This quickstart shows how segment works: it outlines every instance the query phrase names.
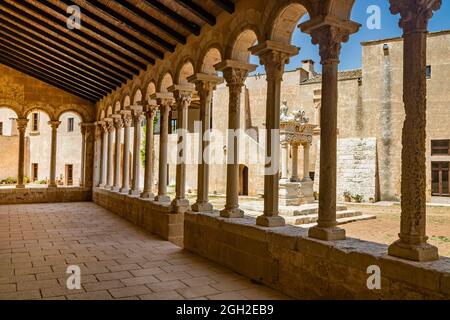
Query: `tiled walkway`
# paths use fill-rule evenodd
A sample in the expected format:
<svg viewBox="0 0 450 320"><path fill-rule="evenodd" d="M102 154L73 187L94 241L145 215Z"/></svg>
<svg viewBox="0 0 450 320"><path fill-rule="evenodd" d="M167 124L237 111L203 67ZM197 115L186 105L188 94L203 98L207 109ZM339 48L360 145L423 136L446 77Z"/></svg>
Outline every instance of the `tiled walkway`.
<svg viewBox="0 0 450 320"><path fill-rule="evenodd" d="M283 299L287 297L266 287L254 284L247 279L207 260L183 250L169 242L160 239L147 233L106 210L92 203L66 203L64 204L45 204L0 206L0 299L173 299ZM65 283L70 275L66 273L68 265L78 265L81 269L81 280L82 288L78 290L68 290Z"/></svg>

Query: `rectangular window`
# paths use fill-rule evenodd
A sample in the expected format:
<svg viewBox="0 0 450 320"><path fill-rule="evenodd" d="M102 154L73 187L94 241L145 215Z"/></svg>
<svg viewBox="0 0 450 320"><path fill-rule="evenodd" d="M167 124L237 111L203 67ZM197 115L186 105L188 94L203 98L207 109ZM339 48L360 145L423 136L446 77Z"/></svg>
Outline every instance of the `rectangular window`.
<svg viewBox="0 0 450 320"><path fill-rule="evenodd" d="M427 66L426 67L426 78L429 79L431 78L431 66L429 65Z"/></svg>
<svg viewBox="0 0 450 320"><path fill-rule="evenodd" d="M74 118L68 118L68 132L73 132L74 130Z"/></svg>
<svg viewBox="0 0 450 320"><path fill-rule="evenodd" d="M450 155L450 140L432 140L431 143L431 154L434 155Z"/></svg>
<svg viewBox="0 0 450 320"><path fill-rule="evenodd" d="M177 119L171 119L170 122L170 133L176 133L177 127Z"/></svg>
<svg viewBox="0 0 450 320"><path fill-rule="evenodd" d="M450 162L432 162L432 195L437 196L450 196L450 182L449 178L450 166Z"/></svg>
<svg viewBox="0 0 450 320"><path fill-rule="evenodd" d="M3 122L0 122L0 136L4 135L3 134Z"/></svg>
<svg viewBox="0 0 450 320"><path fill-rule="evenodd" d="M38 179L38 164L36 163L32 163L32 170L31 181L37 181Z"/></svg>
<svg viewBox="0 0 450 320"><path fill-rule="evenodd" d="M32 131L37 132L39 131L39 113L35 112L36 113L32 113Z"/></svg>

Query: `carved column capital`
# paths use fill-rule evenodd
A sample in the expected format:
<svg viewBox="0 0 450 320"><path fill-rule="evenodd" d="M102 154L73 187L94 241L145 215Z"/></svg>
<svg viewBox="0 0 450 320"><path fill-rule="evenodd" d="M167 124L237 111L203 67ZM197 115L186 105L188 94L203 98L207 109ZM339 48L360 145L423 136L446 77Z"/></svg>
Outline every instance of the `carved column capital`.
<svg viewBox="0 0 450 320"><path fill-rule="evenodd" d="M187 108L191 105L193 93L190 91L177 90L173 92L176 103L176 107L178 110L182 110Z"/></svg>
<svg viewBox="0 0 450 320"><path fill-rule="evenodd" d="M116 130L121 129L123 126L123 122L122 118L121 118L118 117L114 119L113 124Z"/></svg>
<svg viewBox="0 0 450 320"><path fill-rule="evenodd" d="M126 127L130 127L132 122L132 116L129 114L123 114L122 116L123 126Z"/></svg>
<svg viewBox="0 0 450 320"><path fill-rule="evenodd" d="M48 123L54 131L55 130L59 127L59 126L61 123L61 121L55 120L50 120L52 121L48 121Z"/></svg>
<svg viewBox="0 0 450 320"><path fill-rule="evenodd" d="M427 32L428 22L433 15L433 11L436 11L440 9L443 0L390 0L390 10L393 15L400 14L400 18L399 25L403 30L405 34L418 31Z"/></svg>
<svg viewBox="0 0 450 320"><path fill-rule="evenodd" d="M22 133L24 133L26 131L27 125L29 121L29 120L25 118L24 119L18 118L20 119L16 119L17 127L18 131Z"/></svg>
<svg viewBox="0 0 450 320"><path fill-rule="evenodd" d="M325 25L311 31L312 43L319 45L319 52L321 59L321 64L339 63L339 59L341 48L342 42L347 42L350 34L347 30L337 27L339 26Z"/></svg>

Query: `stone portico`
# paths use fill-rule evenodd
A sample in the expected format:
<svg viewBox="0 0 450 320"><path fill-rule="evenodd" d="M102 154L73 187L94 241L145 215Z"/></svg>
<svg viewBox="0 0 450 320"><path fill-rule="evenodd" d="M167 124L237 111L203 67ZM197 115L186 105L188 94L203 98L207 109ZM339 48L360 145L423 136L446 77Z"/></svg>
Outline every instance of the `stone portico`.
<svg viewBox="0 0 450 320"><path fill-rule="evenodd" d="M404 33L404 107L406 115L402 140L402 207L399 239L389 246L346 237L345 229L337 223L337 132L338 68L342 46L361 26L350 19L354 1L264 0L227 2L226 8L214 6L209 16L202 15L202 29L184 36L177 46L163 39L154 51L143 53L142 48L130 47L130 56L123 57L121 51L114 53L113 67L130 71L130 78L117 84L105 84L102 91L89 81L79 88L69 82L64 84L79 103L58 105L57 100L44 106L51 116L50 185L42 190L24 189L24 131L28 114L38 103L33 97L9 96L0 98L0 104L14 109L18 116L17 125L20 140L17 190L0 191L0 204L43 202L92 201L96 204L76 205L81 210L88 209L107 220L117 218L104 215L106 209L151 233L184 249L181 253L172 244L159 240L163 249L152 241L132 244L137 256L116 252L115 262L104 267L105 253L95 256L96 267L109 269L95 274L100 295L85 295L84 298L128 297L161 298L147 281L138 277L154 275L155 281L174 280L186 290L178 288L165 297L172 298L210 297L224 293L210 282L200 289L190 289L189 280L183 281L176 272L190 267L172 268L178 259L209 260L212 268L227 268L226 274L236 277L230 270L271 288L258 297L329 298L408 299L413 298L450 299L450 260L438 255L437 248L427 243L426 220L426 179L425 164L426 84L425 73L427 24L433 12L440 8L441 1L412 1L390 0L392 14L400 14L400 25ZM266 104L266 141L264 175L264 205L258 218L248 217L239 205L238 188L239 174L237 137L227 140L226 204L220 212L214 210L210 200L210 153L208 135L211 128L212 98L218 84L225 83L230 92L228 129L240 129L240 95L244 81L255 66L248 63L250 54L257 55L265 69L267 81ZM319 48L322 67L320 122L320 177L317 224L307 229L287 225L280 213L280 191L292 184L304 192L301 202L311 200L312 184L307 173L300 181L297 170L299 148L302 144L306 173L313 127L304 123L295 127L291 138L290 122L280 118L281 88L285 66L291 57L301 54L299 49L291 44L292 33L301 17L309 14L309 19L298 26ZM82 114L82 187L73 189L56 187L55 170L60 112L73 109ZM202 135L198 138L197 197L193 204L186 200L186 169L183 150L186 140L183 133L189 108L198 108ZM176 197L172 200L167 192L168 156L170 148L179 148L176 175ZM367 287L368 266L379 265L381 272L381 288L373 291ZM146 123L144 190L140 189L140 150L143 119ZM169 144L169 116L177 112L178 146ZM158 164L153 161L154 132L153 125L156 114L160 118ZM17 276L12 247L6 247L8 278ZM22 274L31 274L32 289L43 288L39 271L31 270ZM288 178L286 162L287 145L291 145L293 157L292 175ZM152 259L161 253L164 258L156 273L144 269L153 268ZM123 221L101 230L112 237ZM64 257L66 262L91 263L79 259L76 251L74 260ZM133 150L131 158L127 151L122 157L122 143ZM128 223L126 238L138 230ZM8 210L8 221L18 219L3 205L0 210ZM120 266L119 260L127 265L137 264L136 269ZM50 296L70 298L64 291ZM52 262L44 256L43 271ZM150 250L150 257L141 254L144 247ZM53 274L48 283L56 284L57 275ZM92 249L101 251L102 245L93 244ZM284 180L280 186L280 161ZM129 278L118 276L116 272L128 273ZM287 138L280 142L280 128ZM127 40L121 40L124 47L131 46ZM17 289L24 284L15 278ZM79 241L98 239L96 235ZM13 66L13 58L5 58ZM174 30L170 37L178 37ZM55 204L55 210L64 206ZM113 280L106 285L103 280Z"/></svg>

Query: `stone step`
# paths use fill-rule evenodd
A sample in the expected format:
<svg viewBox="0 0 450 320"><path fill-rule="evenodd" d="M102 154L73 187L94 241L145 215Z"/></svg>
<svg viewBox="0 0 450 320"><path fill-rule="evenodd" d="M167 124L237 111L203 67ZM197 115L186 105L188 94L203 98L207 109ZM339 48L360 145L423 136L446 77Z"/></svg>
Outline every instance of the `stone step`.
<svg viewBox="0 0 450 320"><path fill-rule="evenodd" d="M279 208L280 215L287 216L299 216L317 214L318 212L318 203L313 203L309 204L305 204L297 206L284 206L280 205ZM263 212L264 208L263 204L259 202L253 203L241 203L240 208L245 211L259 212ZM342 211L347 210L347 206L338 203L337 207L337 211Z"/></svg>
<svg viewBox="0 0 450 320"><path fill-rule="evenodd" d="M318 215L319 214L316 213L312 214L297 216L286 216L282 215L285 219L288 224L300 225L311 224L316 223L318 219ZM336 214L338 222L341 219L351 218L358 217L363 215L362 212L351 210L341 210L343 211L338 211Z"/></svg>
<svg viewBox="0 0 450 320"><path fill-rule="evenodd" d="M361 221L376 219L376 216L374 215L364 214L363 214L355 216L342 218L337 219L338 226L339 225L341 225L354 222ZM310 223L308 224L303 224L300 226L307 228L311 227L316 225L316 223Z"/></svg>
<svg viewBox="0 0 450 320"><path fill-rule="evenodd" d="M300 206L295 209L292 210L292 214L294 216L300 216L307 215L318 214L318 204L314 204L316 205L312 207L304 207ZM337 204L336 209L339 212L348 210L346 209L348 208L344 205L338 205ZM284 211L283 214L285 214ZM291 214L287 214L290 215L292 215Z"/></svg>

